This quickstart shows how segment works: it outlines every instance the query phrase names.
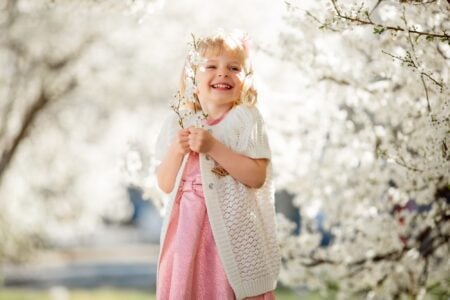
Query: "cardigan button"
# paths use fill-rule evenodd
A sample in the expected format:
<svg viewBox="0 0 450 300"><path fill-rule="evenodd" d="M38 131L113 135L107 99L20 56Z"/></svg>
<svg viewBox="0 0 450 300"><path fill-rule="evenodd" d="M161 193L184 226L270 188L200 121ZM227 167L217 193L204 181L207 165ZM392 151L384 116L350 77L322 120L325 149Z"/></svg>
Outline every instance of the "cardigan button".
<svg viewBox="0 0 450 300"><path fill-rule="evenodd" d="M213 189L213 183L209 183L208 187L211 189Z"/></svg>
<svg viewBox="0 0 450 300"><path fill-rule="evenodd" d="M205 159L207 160L211 160L210 159L209 155L205 155Z"/></svg>

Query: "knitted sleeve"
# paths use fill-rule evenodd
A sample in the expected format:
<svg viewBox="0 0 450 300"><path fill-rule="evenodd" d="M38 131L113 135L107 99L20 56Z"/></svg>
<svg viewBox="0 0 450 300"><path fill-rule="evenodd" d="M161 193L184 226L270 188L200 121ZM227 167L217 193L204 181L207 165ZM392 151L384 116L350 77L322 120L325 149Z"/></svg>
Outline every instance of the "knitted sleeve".
<svg viewBox="0 0 450 300"><path fill-rule="evenodd" d="M170 113L163 122L156 140L155 147L155 159L158 164L163 160L166 153L169 147L173 141L177 133L180 128L177 122L177 117L175 113Z"/></svg>
<svg viewBox="0 0 450 300"><path fill-rule="evenodd" d="M267 134L264 120L258 109L254 107L243 109L245 116L240 119L244 120L244 127L240 136L238 148L242 154L255 159L260 158L264 158L271 159L271 152Z"/></svg>

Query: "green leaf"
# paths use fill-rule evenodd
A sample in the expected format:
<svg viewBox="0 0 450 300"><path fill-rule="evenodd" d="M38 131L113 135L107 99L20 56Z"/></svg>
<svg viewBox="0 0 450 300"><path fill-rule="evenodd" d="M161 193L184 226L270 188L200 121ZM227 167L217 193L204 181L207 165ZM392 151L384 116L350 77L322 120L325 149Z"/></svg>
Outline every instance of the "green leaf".
<svg viewBox="0 0 450 300"><path fill-rule="evenodd" d="M385 27L384 27L381 25L377 25L372 29L374 30L373 33L378 34L380 34L384 32L385 31Z"/></svg>

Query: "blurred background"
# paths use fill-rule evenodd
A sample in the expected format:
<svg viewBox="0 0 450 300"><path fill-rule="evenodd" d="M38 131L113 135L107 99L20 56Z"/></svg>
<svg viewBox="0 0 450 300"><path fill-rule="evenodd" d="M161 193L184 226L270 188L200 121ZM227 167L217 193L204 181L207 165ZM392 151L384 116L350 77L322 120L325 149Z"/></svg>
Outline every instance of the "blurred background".
<svg viewBox="0 0 450 300"><path fill-rule="evenodd" d="M241 1L218 2L194 0L179 2L164 0L0 0L0 299L154 299L156 271L164 198L156 188L154 175L154 143L162 121L170 112L169 103L175 94L191 35L206 35L220 28L245 30L252 39L259 108L266 121L273 155L278 233L283 259L276 299L448 299L450 295L449 237L450 233L450 96L448 88L450 57L450 1L367 0Z"/></svg>

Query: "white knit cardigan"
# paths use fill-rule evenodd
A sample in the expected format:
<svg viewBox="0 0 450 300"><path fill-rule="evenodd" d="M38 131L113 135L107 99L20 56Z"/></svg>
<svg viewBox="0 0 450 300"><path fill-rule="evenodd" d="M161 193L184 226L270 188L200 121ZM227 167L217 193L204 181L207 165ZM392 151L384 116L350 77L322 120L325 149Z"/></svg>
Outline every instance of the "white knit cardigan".
<svg viewBox="0 0 450 300"><path fill-rule="evenodd" d="M269 159L266 179L264 185L257 189L249 188L229 175L220 177L210 171L214 166L214 161L207 155L200 153L200 169L207 211L218 252L228 279L237 299L258 295L276 289L281 261L280 250L276 235L276 228L274 198L274 191L272 181L271 153L263 119L257 108L239 105L232 108L220 123L213 125L205 125L205 129L209 131L214 137L234 151L252 158L265 158ZM161 161L180 127L175 113L171 113L163 124L156 143L155 156L157 160ZM171 214L175 197L187 159L187 154L183 160L181 167L176 179L176 186L165 203L164 216L160 239L160 252L158 260L157 273L159 275L159 262L167 229ZM192 115L184 121L185 128L195 124L198 119L197 115Z"/></svg>

